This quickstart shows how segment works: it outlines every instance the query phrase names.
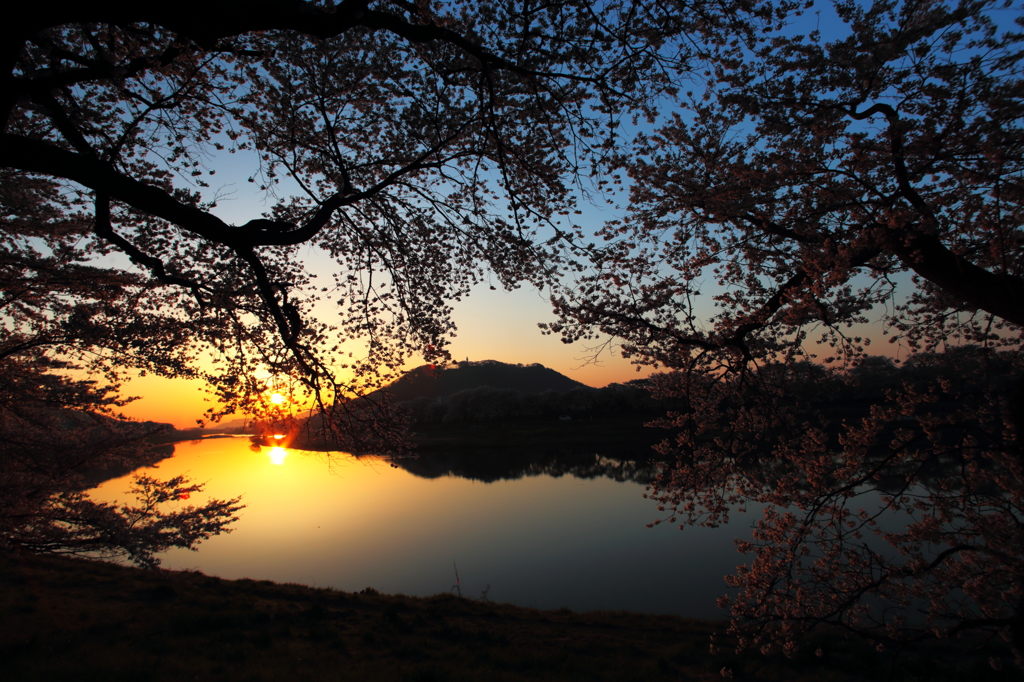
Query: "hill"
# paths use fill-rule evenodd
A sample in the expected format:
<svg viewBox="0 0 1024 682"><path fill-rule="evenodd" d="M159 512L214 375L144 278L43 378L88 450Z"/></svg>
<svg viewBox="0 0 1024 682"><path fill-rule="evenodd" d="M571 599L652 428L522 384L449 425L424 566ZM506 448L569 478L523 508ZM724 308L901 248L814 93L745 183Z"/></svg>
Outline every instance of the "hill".
<svg viewBox="0 0 1024 682"><path fill-rule="evenodd" d="M413 442L430 449L517 447L528 445L583 447L592 453L594 447L614 446L615 452L620 452L624 441L631 453L638 444L647 456L650 445L659 440L643 427L645 421L664 412L665 406L654 400L644 386L636 382L613 384L601 389L592 388L539 364L517 365L487 360L476 362L463 362L450 369L434 369L422 366L408 372L400 379L368 396L367 405L372 405L374 396L388 395L391 402L399 405L413 425ZM321 415L314 415L305 422L299 442L306 449L336 448L336 443L323 441ZM568 420L588 420L589 426L583 428L565 427ZM544 422L546 426L523 428L526 422ZM483 422L492 427L485 433L474 430ZM377 452L371 444L365 452ZM562 428L555 430L552 421ZM504 421L507 428L497 426Z"/></svg>
<svg viewBox="0 0 1024 682"><path fill-rule="evenodd" d="M562 393L585 385L540 364L522 365L508 364L493 360L456 363L456 367L432 369L427 364L414 369L383 389L396 402L405 402L421 398L436 398L448 396L462 391L486 386L497 389L510 389L519 391L525 394L540 393L550 390Z"/></svg>

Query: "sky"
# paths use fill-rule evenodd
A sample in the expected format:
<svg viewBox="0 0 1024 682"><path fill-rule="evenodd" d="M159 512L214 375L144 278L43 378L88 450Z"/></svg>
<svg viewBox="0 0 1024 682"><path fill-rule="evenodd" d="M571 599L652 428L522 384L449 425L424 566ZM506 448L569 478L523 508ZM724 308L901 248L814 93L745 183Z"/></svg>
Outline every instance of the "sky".
<svg viewBox="0 0 1024 682"><path fill-rule="evenodd" d="M450 346L454 360L496 360L508 363L539 363L584 384L599 387L615 382L623 382L650 374L649 368L642 372L615 352L606 350L595 359L584 344L564 345L558 336L543 336L536 323L554 320L548 302L535 290L493 291L485 286L477 288L469 298L455 305L454 318L458 327L458 336ZM125 394L142 397L121 410L125 415L138 420L170 423L179 428L193 428L210 404L202 382L148 376L131 380L125 387ZM414 358L410 368L422 363L422 359Z"/></svg>
<svg viewBox="0 0 1024 682"><path fill-rule="evenodd" d="M613 347L606 348L595 358L595 350L581 343L564 345L558 336L542 334L536 324L554 320L549 302L542 292L526 288L513 291L492 290L485 284L477 287L467 299L455 304L453 318L458 328L458 335L449 348L454 360L496 360L508 363L539 363L587 385L598 387L614 382L622 382L649 374L650 368L638 368L620 356ZM123 410L126 415L138 419L172 423L178 428L193 427L209 405L202 383L148 376L135 379L126 386L126 394L142 396ZM271 204L248 179L259 163L252 153L240 152L232 155L222 154L211 160L209 168L216 168L216 183L207 193L211 198L215 191L220 198L213 212L230 223L239 224L260 216ZM825 35L834 38L843 28L836 19L828 2L803 17L804 26L794 26L794 30L820 28ZM585 229L596 230L613 214L586 207L581 222ZM875 337L874 353L899 356L900 350L883 343L877 324L861 330ZM329 281L329 261L312 254L310 268ZM325 323L332 313L328 307L321 307L318 314ZM408 369L421 364L422 358L411 358ZM290 192L287 181L279 188L282 196Z"/></svg>
<svg viewBox="0 0 1024 682"><path fill-rule="evenodd" d="M454 360L495 360L512 364L540 363L586 385L600 387L648 375L652 370L646 367L639 369L610 346L599 352L583 343L564 344L557 335L543 335L537 324L556 320L545 293L528 287L506 292L496 282L494 291L487 282L475 287L468 297L454 304L453 318L459 330L449 349ZM126 384L124 394L139 397L121 411L132 419L169 423L178 428L193 428L210 406L203 382L150 376L134 378ZM217 183L208 190L225 196L211 212L232 224L242 224L261 215L271 205L248 179L257 161L249 155L241 152L216 159L209 166L217 169ZM317 274L320 281L329 283L332 263L329 257L305 249L307 269ZM612 215L603 209L584 206L585 227L595 231ZM331 305L320 302L316 308L319 321L330 323ZM411 369L424 363L422 358L412 357L405 368ZM286 196L288 188L285 184L278 192Z"/></svg>

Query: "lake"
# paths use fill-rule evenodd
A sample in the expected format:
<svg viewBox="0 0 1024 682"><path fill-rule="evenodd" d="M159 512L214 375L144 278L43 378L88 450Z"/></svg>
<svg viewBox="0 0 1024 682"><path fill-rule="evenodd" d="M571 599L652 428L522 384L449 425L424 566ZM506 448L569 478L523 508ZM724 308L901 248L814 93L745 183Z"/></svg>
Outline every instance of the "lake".
<svg viewBox="0 0 1024 682"><path fill-rule="evenodd" d="M454 589L458 570L462 595L495 601L545 609L565 607L579 611L603 609L676 614L688 617L721 618L727 615L714 604L727 590L723 577L746 559L733 546L735 536L748 538L754 512L732 515L732 523L719 529L689 528L681 531L667 524L648 529L644 526L659 516L654 502L643 498L643 473L633 466L583 453L564 458L547 454L534 460L522 452L510 468L521 478L506 479L495 464L503 455L482 453L440 459L425 457L396 468L380 458L359 458L278 448L252 449L247 437L210 439L177 444L174 456L161 462L154 474L162 479L182 474L207 485L203 494L222 499L242 495L246 506L232 532L203 542L196 553L177 549L161 555L163 566L230 578L264 579L355 591L370 587L382 592L426 596ZM109 480L89 493L95 500L125 501L130 477ZM451 471L473 471L474 465L483 473L458 476Z"/></svg>

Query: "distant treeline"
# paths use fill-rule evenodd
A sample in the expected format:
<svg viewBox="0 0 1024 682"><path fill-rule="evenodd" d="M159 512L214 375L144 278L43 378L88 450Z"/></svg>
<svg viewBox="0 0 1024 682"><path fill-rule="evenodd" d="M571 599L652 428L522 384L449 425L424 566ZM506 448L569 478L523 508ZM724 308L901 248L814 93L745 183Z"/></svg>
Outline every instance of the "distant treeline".
<svg viewBox="0 0 1024 682"><path fill-rule="evenodd" d="M889 357L869 356L855 367L839 370L809 362L769 364L760 369L761 378L785 387L786 392L801 403L827 410L849 411L848 416L866 412L871 405L885 403L890 393L908 386L919 390L945 381L947 385L939 394L970 396L983 387L1000 392L1013 392L1020 375L1020 361L1013 352L987 352L972 345L938 353L917 353L898 365ZM535 393L483 386L440 397L422 397L400 403L417 423L482 423L509 420L553 420L566 417L573 419L624 416L658 417L669 411L686 411L680 399L656 399L650 389L658 380L636 379L625 384L612 384L603 388L578 387L562 392L551 390Z"/></svg>
<svg viewBox="0 0 1024 682"><path fill-rule="evenodd" d="M603 388L578 387L565 392L550 390L538 393L526 393L513 389L501 389L484 386L460 391L448 396L434 398L422 397L400 403L411 415L414 422L425 423L454 423L471 422L478 423L517 419L552 420L567 417L574 419L603 416L658 415L666 410L665 402L653 398L644 380L638 380L625 384L612 384Z"/></svg>
<svg viewBox="0 0 1024 682"><path fill-rule="evenodd" d="M920 352L897 364L890 358L883 356L868 356L855 366L840 370L809 362L769 365L761 373L775 379L803 402L818 406L839 405L854 408L886 403L890 397L908 388L919 391L930 389L936 390L939 396L972 396L985 389L1006 394L1016 391L1015 386L1021 377L1021 360L1016 352L1005 351L1001 352L990 351L974 346L950 348L942 353Z"/></svg>

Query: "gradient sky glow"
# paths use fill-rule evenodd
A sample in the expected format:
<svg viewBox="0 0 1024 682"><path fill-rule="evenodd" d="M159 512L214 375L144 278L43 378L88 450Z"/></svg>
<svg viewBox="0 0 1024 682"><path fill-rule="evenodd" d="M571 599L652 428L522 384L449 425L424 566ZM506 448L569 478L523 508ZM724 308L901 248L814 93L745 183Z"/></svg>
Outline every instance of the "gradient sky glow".
<svg viewBox="0 0 1024 682"><path fill-rule="evenodd" d="M540 363L584 384L596 387L646 376L649 370L637 373L635 366L615 353L603 352L594 362L589 356L593 354L582 344L565 345L557 336L543 336L536 323L554 320L548 301L535 291L523 289L512 292L492 291L485 285L478 288L469 298L455 305L455 318L459 334L450 347L455 360L477 360L492 359L510 363ZM143 396L122 410L126 415L136 419L170 423L179 428L193 428L209 406L202 382L146 376L130 381L125 388L125 394ZM421 364L422 358L414 358L411 367Z"/></svg>
<svg viewBox="0 0 1024 682"><path fill-rule="evenodd" d="M638 372L637 367L616 352L614 346L607 347L594 357L598 349L581 343L563 344L559 336L542 334L537 324L555 320L546 293L527 287L512 291L493 290L486 282L476 287L468 297L454 304L453 318L458 328L456 338L452 340L450 351L454 360L496 360L508 363L539 363L586 385L598 387L646 376L653 370L645 366ZM179 428L193 428L210 404L203 382L161 378L152 375L131 380L125 387L125 395L141 396L121 411L133 419L170 423ZM900 348L885 343L878 320L884 311L877 311L870 325L851 330L851 334L870 335L874 342L869 351L874 354L900 356ZM259 216L266 205L251 196L249 201L229 205L233 210L219 210L222 218L238 224ZM319 282L329 283L333 260L310 248L304 253L309 270L319 274ZM705 320L713 313L714 286L700 286L704 295L697 301L707 306L697 314ZM590 208L583 218L595 230L611 216L611 212ZM334 313L332 301L320 301L315 308L316 317L329 324ZM405 368L410 369L423 363L422 357L412 357ZM819 357L829 355L824 348Z"/></svg>

